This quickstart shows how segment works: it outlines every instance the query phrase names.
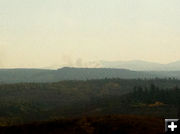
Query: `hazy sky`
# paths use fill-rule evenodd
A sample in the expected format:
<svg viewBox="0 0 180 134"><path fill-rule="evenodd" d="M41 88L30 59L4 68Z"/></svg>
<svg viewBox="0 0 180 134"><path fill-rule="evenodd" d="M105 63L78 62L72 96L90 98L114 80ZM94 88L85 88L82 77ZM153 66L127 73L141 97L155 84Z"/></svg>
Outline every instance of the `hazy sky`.
<svg viewBox="0 0 180 134"><path fill-rule="evenodd" d="M180 60L180 0L0 0L0 67L46 67L54 65L70 64L73 63L81 64L82 60L86 62L90 61L107 60L113 61L120 60L143 60L164 63Z"/></svg>

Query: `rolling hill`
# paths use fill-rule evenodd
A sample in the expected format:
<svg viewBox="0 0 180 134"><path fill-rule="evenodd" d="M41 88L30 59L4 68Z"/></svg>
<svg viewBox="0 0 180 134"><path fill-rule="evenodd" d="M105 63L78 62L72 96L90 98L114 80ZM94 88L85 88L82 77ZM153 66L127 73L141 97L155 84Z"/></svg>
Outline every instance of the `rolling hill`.
<svg viewBox="0 0 180 134"><path fill-rule="evenodd" d="M126 69L122 69L104 68L75 68L65 67L57 70L33 69L0 69L0 83L10 83L29 82L54 82L66 80L82 80L97 79L112 78L131 79L141 79L145 78L149 79L158 77L159 78L167 78L171 77L179 79L180 77L180 71L134 71Z"/></svg>

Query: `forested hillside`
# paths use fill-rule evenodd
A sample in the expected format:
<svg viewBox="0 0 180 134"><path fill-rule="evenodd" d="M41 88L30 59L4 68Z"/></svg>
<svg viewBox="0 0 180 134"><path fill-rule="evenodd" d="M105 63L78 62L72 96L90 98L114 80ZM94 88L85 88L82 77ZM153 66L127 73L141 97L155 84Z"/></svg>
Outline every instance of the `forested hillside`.
<svg viewBox="0 0 180 134"><path fill-rule="evenodd" d="M28 83L10 84L6 84L0 85L0 125L5 125L29 122L35 121L39 121L71 117L76 117L84 115L91 115L128 114L134 114L149 115L157 117L170 118L174 118L178 116L179 104L180 92L179 94L180 81L175 79L154 79L148 80L132 79L128 80L120 79L105 79L101 80L73 81L64 81L53 83Z"/></svg>

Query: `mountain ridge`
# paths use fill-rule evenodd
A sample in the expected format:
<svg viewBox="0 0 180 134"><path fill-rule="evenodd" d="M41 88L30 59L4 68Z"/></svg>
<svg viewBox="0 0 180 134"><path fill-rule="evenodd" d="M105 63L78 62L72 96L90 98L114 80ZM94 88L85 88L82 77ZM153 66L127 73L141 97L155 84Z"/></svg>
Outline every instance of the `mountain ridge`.
<svg viewBox="0 0 180 134"><path fill-rule="evenodd" d="M141 60L137 60L121 61L111 61L102 60L98 61L93 61L93 63L97 63L99 66L97 67L96 65L94 68L108 68L127 69L137 71L180 71L180 60L179 60L172 62L164 64L156 62L152 62ZM61 65L51 65L53 66L43 67L40 69L52 69L54 70L65 67ZM77 68L92 68L94 67L81 66L65 65L67 66Z"/></svg>
<svg viewBox="0 0 180 134"><path fill-rule="evenodd" d="M130 61L101 61L101 63L102 67L109 68L124 68L137 71L179 71L180 69L180 62L179 60L177 61L165 64L158 63L154 62L150 62L141 60L132 60Z"/></svg>

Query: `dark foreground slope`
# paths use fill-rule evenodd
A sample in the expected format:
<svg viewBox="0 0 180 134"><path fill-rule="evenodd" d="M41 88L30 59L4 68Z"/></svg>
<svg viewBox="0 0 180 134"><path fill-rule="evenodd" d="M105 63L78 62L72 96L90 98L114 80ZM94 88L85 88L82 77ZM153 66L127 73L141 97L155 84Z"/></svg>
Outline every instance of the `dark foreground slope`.
<svg viewBox="0 0 180 134"><path fill-rule="evenodd" d="M3 134L55 134L163 134L164 132L164 122L162 119L158 118L141 116L123 115L116 115L112 116L108 116L90 117L85 117L74 119L64 119L53 121L29 124L16 126L0 127L0 133Z"/></svg>
<svg viewBox="0 0 180 134"><path fill-rule="evenodd" d="M121 134L119 133L128 134L159 134L163 133L164 127L164 122L160 119L169 118L180 118L180 80L170 79L158 79L146 80L134 79L130 80L116 79L105 79L103 80L73 81L63 81L55 83L30 83L8 84L0 85L0 134L40 134L38 133L47 134L89 134ZM27 124L25 125L17 125L19 124ZM37 123L31 123L33 122L39 122Z"/></svg>

